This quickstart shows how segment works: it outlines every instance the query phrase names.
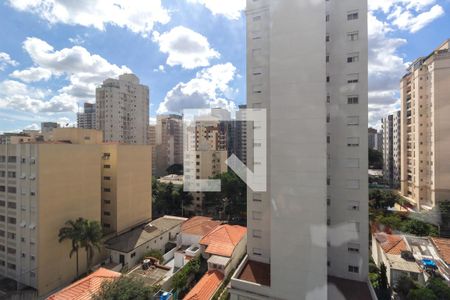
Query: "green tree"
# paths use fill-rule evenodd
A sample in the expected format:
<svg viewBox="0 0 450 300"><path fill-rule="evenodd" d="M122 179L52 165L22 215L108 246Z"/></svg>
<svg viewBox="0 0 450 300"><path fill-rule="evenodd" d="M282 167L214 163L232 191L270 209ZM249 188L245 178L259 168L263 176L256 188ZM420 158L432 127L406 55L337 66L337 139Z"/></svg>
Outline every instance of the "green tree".
<svg viewBox="0 0 450 300"><path fill-rule="evenodd" d="M377 216L376 221L377 222L389 227L393 229L400 229L402 225L402 219L396 214L389 214L387 215L381 215Z"/></svg>
<svg viewBox="0 0 450 300"><path fill-rule="evenodd" d="M450 300L450 288L442 279L438 278L433 278L429 279L426 285L427 288L431 290L435 294L438 299L443 300Z"/></svg>
<svg viewBox="0 0 450 300"><path fill-rule="evenodd" d="M85 249L86 253L87 261L87 271L89 271L90 265L95 253L95 250L100 251L102 243L103 232L100 223L97 221L92 221L83 219L82 233L81 240L81 246Z"/></svg>
<svg viewBox="0 0 450 300"><path fill-rule="evenodd" d="M158 287L149 287L145 285L143 281L136 279L132 277L123 276L118 279L104 282L101 287L99 292L93 296L93 300L150 300L157 291Z"/></svg>
<svg viewBox="0 0 450 300"><path fill-rule="evenodd" d="M143 257L143 258L146 257L152 257L158 259L159 262L162 263L164 259L163 258L163 253L162 255L161 251L155 250L151 250L147 252L146 252Z"/></svg>
<svg viewBox="0 0 450 300"><path fill-rule="evenodd" d="M433 235L433 236L437 235L437 231L433 225L424 222L419 220L414 219L410 219L403 223L401 230L408 233L420 236L426 236Z"/></svg>
<svg viewBox="0 0 450 300"><path fill-rule="evenodd" d="M81 243L83 231L83 219L79 217L76 221L70 220L65 223L66 226L60 229L58 234L59 242L60 244L66 240L70 240L72 245L71 250L69 254L70 259L75 253L76 259L76 272L77 278L79 275L79 250L81 246Z"/></svg>
<svg viewBox="0 0 450 300"><path fill-rule="evenodd" d="M381 152L373 149L369 149L369 168L374 169L383 169L383 156Z"/></svg>
<svg viewBox="0 0 450 300"><path fill-rule="evenodd" d="M417 288L417 284L409 277L404 275L397 280L397 282L394 287L394 291L398 294L401 299L406 299L407 296L410 291Z"/></svg>
<svg viewBox="0 0 450 300"><path fill-rule="evenodd" d="M210 208L214 207L218 211L222 211L225 215L227 220L231 222L240 221L242 222L246 212L246 193L247 191L246 184L231 170L227 172L213 177L213 179L217 179L221 181L221 191L217 192L205 193L205 206Z"/></svg>
<svg viewBox="0 0 450 300"><path fill-rule="evenodd" d="M166 171L168 174L183 175L183 170L184 172L183 165L181 164L174 164L170 166L166 169Z"/></svg>
<svg viewBox="0 0 450 300"><path fill-rule="evenodd" d="M431 289L424 288L418 288L420 289L415 289L410 291L407 297L407 300L444 300L442 299L438 299Z"/></svg>
<svg viewBox="0 0 450 300"><path fill-rule="evenodd" d="M171 183L167 184L158 182L155 178L152 182L153 192L153 212L155 217L165 215L169 215L182 216L182 206L187 206L191 204L193 199L191 194L184 191L183 185L175 185Z"/></svg>
<svg viewBox="0 0 450 300"><path fill-rule="evenodd" d="M387 271L386 267L383 262L380 266L379 270L378 283L379 299L386 299L386 300L390 299L390 291L388 286Z"/></svg>

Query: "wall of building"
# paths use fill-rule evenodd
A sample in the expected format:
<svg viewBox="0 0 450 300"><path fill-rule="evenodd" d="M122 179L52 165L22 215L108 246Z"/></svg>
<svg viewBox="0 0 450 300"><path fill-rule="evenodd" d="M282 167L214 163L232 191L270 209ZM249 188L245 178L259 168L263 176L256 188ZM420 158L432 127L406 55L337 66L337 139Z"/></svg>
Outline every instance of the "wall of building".
<svg viewBox="0 0 450 300"><path fill-rule="evenodd" d="M37 269L38 275L37 279L39 294L42 295L62 285L70 283L75 277L76 273L75 257L69 258L71 247L70 241L58 243L58 233L60 228L64 227L67 221L76 219L81 217L93 221L100 221L100 173L99 150L97 145L65 145L41 144L34 147L38 147L37 166L37 212L38 216L37 233L37 252L38 256ZM86 259L84 251L80 251L79 263L80 274L86 270Z"/></svg>

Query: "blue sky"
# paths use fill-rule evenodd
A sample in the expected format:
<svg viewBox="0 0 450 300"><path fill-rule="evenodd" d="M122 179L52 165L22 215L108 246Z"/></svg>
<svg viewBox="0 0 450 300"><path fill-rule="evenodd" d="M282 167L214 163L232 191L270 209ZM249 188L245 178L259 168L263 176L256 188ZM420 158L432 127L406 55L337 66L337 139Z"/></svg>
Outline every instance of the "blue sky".
<svg viewBox="0 0 450 300"><path fill-rule="evenodd" d="M245 0L86 0L73 1L52 0L5 0L0 5L0 123L0 131L15 131L26 128L36 129L41 121L56 121L73 125L79 105L86 101L94 102L95 88L103 79L131 71L140 77L142 83L151 87L151 117L155 117L156 113L179 112L184 108L205 107L210 105L226 107L232 109L245 102L245 20L242 12L245 7ZM398 82L408 63L418 57L429 53L450 35L450 0L369 0L370 60L369 64L370 92L370 124L375 126L381 116L398 108Z"/></svg>

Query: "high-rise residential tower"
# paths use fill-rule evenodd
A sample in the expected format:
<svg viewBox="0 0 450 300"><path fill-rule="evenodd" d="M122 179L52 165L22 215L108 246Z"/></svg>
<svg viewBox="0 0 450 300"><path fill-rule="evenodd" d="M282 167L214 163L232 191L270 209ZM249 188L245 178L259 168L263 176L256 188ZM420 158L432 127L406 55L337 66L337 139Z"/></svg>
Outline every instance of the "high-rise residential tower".
<svg viewBox="0 0 450 300"><path fill-rule="evenodd" d="M58 123L54 122L42 122L41 125L41 133L44 134L51 132L53 129L61 127L60 126Z"/></svg>
<svg viewBox="0 0 450 300"><path fill-rule="evenodd" d="M183 123L182 116L171 114L169 115L161 115L157 116L156 133L156 173L153 175L162 176L166 174L166 169L175 164L183 165Z"/></svg>
<svg viewBox="0 0 450 300"><path fill-rule="evenodd" d="M450 86L450 40L447 40L429 55L418 59L410 66L409 71L402 79L400 88L401 96L401 194L419 209L432 209L441 201L450 199L450 108L449 104Z"/></svg>
<svg viewBox="0 0 450 300"><path fill-rule="evenodd" d="M325 1L271 0L247 0L247 102L249 109L267 109L267 185L267 192L247 192L248 254L231 279L231 299L326 299L328 290L328 299L339 299L336 286L344 282L367 288L368 268L368 185L367 84L368 78L367 1L358 0ZM249 131L247 163L250 168L260 163L253 153L253 147L258 147ZM340 290L341 295L357 290L348 288ZM255 135L258 128L254 126Z"/></svg>
<svg viewBox="0 0 450 300"><path fill-rule="evenodd" d="M106 79L103 83L96 91L96 119L97 129L102 130L105 142L119 142L129 144L147 144L147 136L149 120L149 88L139 83L139 78L133 74L125 74L116 79Z"/></svg>
<svg viewBox="0 0 450 300"><path fill-rule="evenodd" d="M96 117L95 104L88 103L84 103L84 110L82 113L78 113L77 116L77 126L78 128L91 129L96 129Z"/></svg>
<svg viewBox="0 0 450 300"><path fill-rule="evenodd" d="M401 141L400 137L401 133L401 113L402 112L398 111L394 113L387 116L382 119L383 135L383 174L384 178L392 188L400 188L400 160L401 154L400 147Z"/></svg>

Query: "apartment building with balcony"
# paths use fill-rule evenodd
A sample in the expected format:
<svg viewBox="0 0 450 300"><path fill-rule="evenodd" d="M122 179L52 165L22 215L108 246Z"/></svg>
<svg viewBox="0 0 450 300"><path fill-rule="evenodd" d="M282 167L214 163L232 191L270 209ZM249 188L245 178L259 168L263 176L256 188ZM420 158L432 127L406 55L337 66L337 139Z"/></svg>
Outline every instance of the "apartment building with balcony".
<svg viewBox="0 0 450 300"><path fill-rule="evenodd" d="M345 299L347 293L361 291L360 299L368 299L368 185L367 165L368 131L367 68L368 55L367 18L367 1L356 0L328 1L285 1L253 0L247 2L247 107L251 109L267 109L267 146L267 192L254 192L249 189L247 197L248 254L231 279L230 299ZM251 168L259 162L253 154L253 147L248 147L247 164ZM252 132L248 132L248 145L254 145ZM348 288L341 288L344 281ZM254 127L254 136L259 128Z"/></svg>
<svg viewBox="0 0 450 300"><path fill-rule="evenodd" d="M396 111L396 112L385 117L381 119L383 131L383 176L389 186L396 189L400 188L400 176L401 138L400 140L401 132L401 111Z"/></svg>
<svg viewBox="0 0 450 300"><path fill-rule="evenodd" d="M125 74L116 79L106 79L101 86L96 89L96 129L103 131L104 142L117 142L129 144L147 144L147 133L149 121L149 90L148 86L140 84L139 78L133 74Z"/></svg>
<svg viewBox="0 0 450 300"><path fill-rule="evenodd" d="M74 220L80 217L100 222L100 154L97 146L61 143L0 145L0 275L15 280L19 283L37 289L40 296L72 281L76 275L75 258L69 259L71 242L59 243L58 238L59 229L69 220ZM79 258L80 272L85 272L86 260L85 254L81 250Z"/></svg>
<svg viewBox="0 0 450 300"><path fill-rule="evenodd" d="M157 115L157 122L155 130L155 136L156 162L154 176L165 176L167 168L175 164L183 164L183 125L182 116L172 114L170 115Z"/></svg>
<svg viewBox="0 0 450 300"><path fill-rule="evenodd" d="M103 144L101 131L72 128L59 128L46 135L47 141L40 142L0 145L0 275L14 280L23 285L35 288L41 296L69 283L76 277L75 257L70 258L71 245L69 241L59 244L58 233L68 220L74 220L80 217L99 222L103 225L106 233L117 234L151 219L151 148L146 145L133 145ZM85 272L86 260L85 254L81 250L79 259L80 273Z"/></svg>
<svg viewBox="0 0 450 300"><path fill-rule="evenodd" d="M407 73L402 79L400 84L401 98L401 194L405 197L419 210L425 209L429 210L435 207L442 201L450 199L450 161L449 157L450 141L450 126L448 98L450 94L450 40L447 40L429 55L418 59L411 65Z"/></svg>

